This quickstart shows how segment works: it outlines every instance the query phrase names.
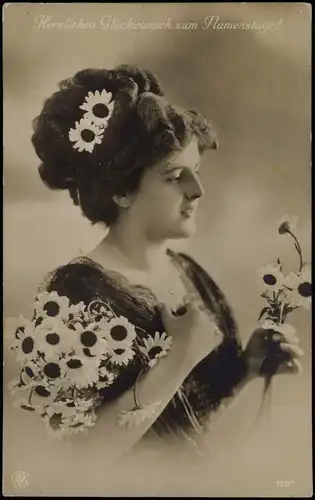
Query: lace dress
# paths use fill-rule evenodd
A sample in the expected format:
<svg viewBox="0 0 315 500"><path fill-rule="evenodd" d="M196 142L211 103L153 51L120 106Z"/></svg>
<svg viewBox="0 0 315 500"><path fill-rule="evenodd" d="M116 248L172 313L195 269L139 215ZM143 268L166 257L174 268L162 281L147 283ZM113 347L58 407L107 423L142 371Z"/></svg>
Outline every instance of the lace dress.
<svg viewBox="0 0 315 500"><path fill-rule="evenodd" d="M189 255L167 251L181 271L186 282L189 282L200 295L205 309L213 313L224 337L223 342L194 368L185 379L179 389L157 419L147 435L157 434L166 438L185 440L194 444L207 425L211 416L220 406L223 399L232 396L234 390L246 375L246 366L241 343L230 307L220 289L205 271ZM136 333L154 336L156 331L164 331L160 315L156 308L157 297L145 287L132 285L119 273L108 271L87 257L78 257L65 265L61 266L49 273L39 290L56 291L60 295L66 295L73 305L82 301L87 305L93 301L99 299L109 304L116 315L123 315L139 329ZM100 391L104 405L135 385L142 368L141 360L136 357L127 367L121 367L120 372L114 383Z"/></svg>

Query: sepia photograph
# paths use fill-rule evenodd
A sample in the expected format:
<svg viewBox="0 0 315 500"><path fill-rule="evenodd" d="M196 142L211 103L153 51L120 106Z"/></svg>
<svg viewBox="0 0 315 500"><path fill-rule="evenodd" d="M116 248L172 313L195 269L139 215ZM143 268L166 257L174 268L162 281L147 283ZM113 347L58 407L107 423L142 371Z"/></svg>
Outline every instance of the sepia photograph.
<svg viewBox="0 0 315 500"><path fill-rule="evenodd" d="M3 496L104 497L313 497L311 382L312 378L311 141L311 4L290 2L64 3L16 3L3 5L3 297Z"/></svg>

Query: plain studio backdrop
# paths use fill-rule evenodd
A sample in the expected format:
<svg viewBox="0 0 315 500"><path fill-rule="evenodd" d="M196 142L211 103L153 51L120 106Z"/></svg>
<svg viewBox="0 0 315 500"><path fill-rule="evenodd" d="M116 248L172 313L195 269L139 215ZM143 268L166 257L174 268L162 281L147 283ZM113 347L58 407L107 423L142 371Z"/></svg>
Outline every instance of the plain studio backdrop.
<svg viewBox="0 0 315 500"><path fill-rule="evenodd" d="M84 219L65 192L52 192L41 183L37 170L39 163L31 144L31 121L39 113L44 100L55 91L60 80L86 67L111 67L123 63L145 66L159 75L171 101L187 107L194 106L211 117L218 129L220 149L205 154L201 176L206 192L198 213L198 232L190 241L177 242L173 247L183 249L195 257L218 283L232 305L244 343L257 325L257 317L263 304L257 282L257 269L264 264L274 263L281 256L286 270L297 270L298 258L291 240L277 233L278 221L286 214L298 216L298 234L306 259L310 261L310 4L221 4L15 4L4 8L4 316L30 315L35 291L46 272L93 247L103 235L103 230ZM182 465L177 475L156 472L154 482L146 469L146 458L132 470L118 471L112 485L105 472L95 479L88 473L77 486L75 494L161 495L246 496L308 496L312 493L311 434L311 368L310 311L298 310L291 318L305 352L302 375L278 377L273 388L271 410L262 425L255 427L253 423L262 392L260 380L251 384L227 415L221 431L214 432L212 457L201 472L194 472L189 463ZM67 470L75 469L75 460L64 464L64 478L54 477L54 461L46 450L53 449L35 417L13 407L7 393L6 384L16 373L17 368L11 355L5 350L4 375L4 494L23 495L74 493L73 485L67 484ZM182 29L160 29L105 28L110 16L117 21L149 22L182 23ZM219 29L221 22L275 23L271 29ZM37 20L48 18L52 22L65 24L50 28ZM101 457L94 456L91 449L91 468L101 465ZM15 481L17 470L27 473L27 482ZM91 28L81 29L79 23L90 23ZM213 17L209 29L201 29Z"/></svg>

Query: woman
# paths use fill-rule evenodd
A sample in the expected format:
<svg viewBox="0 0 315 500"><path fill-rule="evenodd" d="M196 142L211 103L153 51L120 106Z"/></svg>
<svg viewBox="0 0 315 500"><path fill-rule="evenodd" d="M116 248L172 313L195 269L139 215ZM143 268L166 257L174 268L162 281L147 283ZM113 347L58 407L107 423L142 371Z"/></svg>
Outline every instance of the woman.
<svg viewBox="0 0 315 500"><path fill-rule="evenodd" d="M97 299L109 303L115 314L124 316L137 327L139 336L144 332L154 337L155 332L166 332L173 340L172 348L151 371L142 376L140 359L129 367L122 367L115 383L102 390L103 404L97 424L84 444L77 439L72 446L86 446L87 453L95 447L110 449L110 459L114 460L152 432L169 439L187 440L190 444L198 441L212 413L229 399L233 399L249 381L264 374L260 368L269 356L270 346L279 353L277 371L281 373L297 373L300 369L299 358L302 354L294 339L281 338L281 342L273 339L272 332L257 330L244 349L231 310L221 291L204 270L189 256L168 249L168 239L189 238L194 233L196 209L204 191L198 176L203 153L218 146L211 122L196 111L186 111L168 103L160 83L154 73L124 64L112 70L100 69L87 69L60 83L60 89L46 101L42 111L34 122L33 146L42 162L39 169L41 178L50 189L68 189L74 202L93 224L100 223L108 228L108 233L96 248L86 256L77 258L50 273L41 290L54 291L69 298L73 305L82 301L87 305ZM132 429L116 426L118 412L132 407L135 383L140 404L145 406L160 402L159 411ZM106 432L106 444L100 439ZM87 458L81 453L83 463Z"/></svg>

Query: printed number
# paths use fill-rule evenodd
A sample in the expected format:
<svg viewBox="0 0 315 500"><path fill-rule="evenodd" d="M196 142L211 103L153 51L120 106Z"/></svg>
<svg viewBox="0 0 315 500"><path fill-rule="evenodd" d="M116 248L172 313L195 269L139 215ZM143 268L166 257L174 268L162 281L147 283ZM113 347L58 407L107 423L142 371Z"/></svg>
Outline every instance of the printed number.
<svg viewBox="0 0 315 500"><path fill-rule="evenodd" d="M277 481L276 482L277 486L280 487L284 487L286 488L294 486L295 482L294 480L279 480Z"/></svg>

